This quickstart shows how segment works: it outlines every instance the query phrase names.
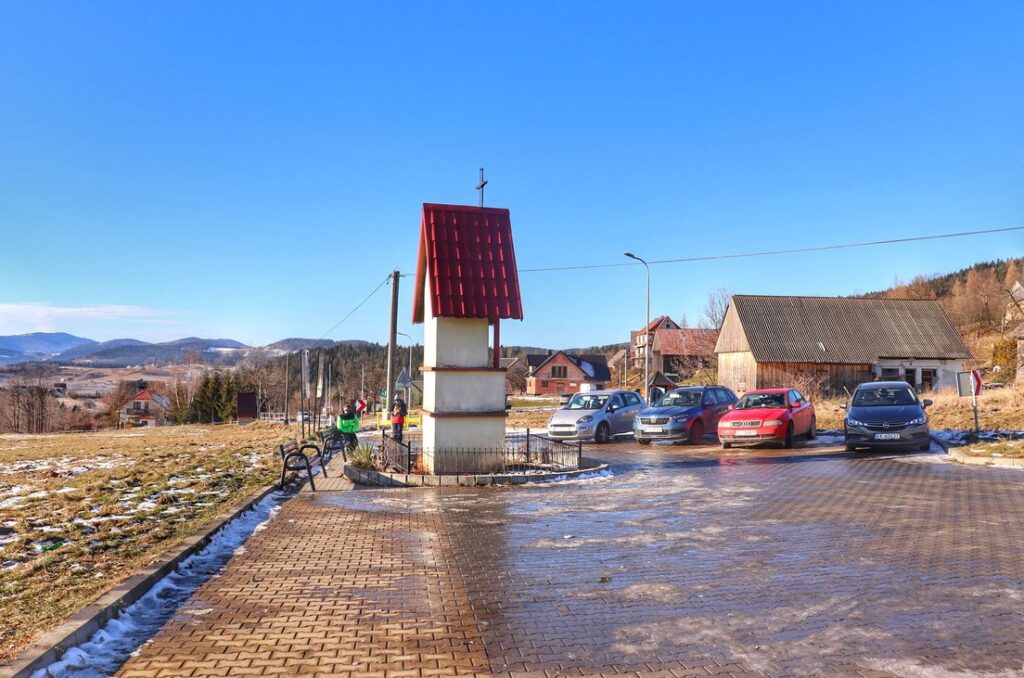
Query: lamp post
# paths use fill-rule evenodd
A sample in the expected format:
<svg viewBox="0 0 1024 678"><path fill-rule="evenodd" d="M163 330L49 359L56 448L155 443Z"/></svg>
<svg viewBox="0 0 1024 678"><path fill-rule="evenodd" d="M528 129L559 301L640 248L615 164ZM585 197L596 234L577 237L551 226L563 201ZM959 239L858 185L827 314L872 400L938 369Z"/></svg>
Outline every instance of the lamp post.
<svg viewBox="0 0 1024 678"><path fill-rule="evenodd" d="M396 332L397 335L405 337L409 340L408 373L410 381L411 383L413 374L412 369L413 341L409 335L401 332ZM412 388L411 385L406 389L407 402L407 406L411 408L412 406Z"/></svg>
<svg viewBox="0 0 1024 678"><path fill-rule="evenodd" d="M649 374L650 366L650 269L648 263L642 258L630 252L625 252L624 255L643 264L646 270L646 279L647 283L646 296L646 321L644 329L644 398L650 404L650 376Z"/></svg>

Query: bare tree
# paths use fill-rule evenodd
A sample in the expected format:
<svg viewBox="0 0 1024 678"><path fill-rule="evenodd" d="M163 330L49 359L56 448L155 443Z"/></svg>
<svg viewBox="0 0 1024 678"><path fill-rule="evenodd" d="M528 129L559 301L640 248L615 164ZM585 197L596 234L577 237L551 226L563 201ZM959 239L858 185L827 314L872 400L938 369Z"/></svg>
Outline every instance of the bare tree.
<svg viewBox="0 0 1024 678"><path fill-rule="evenodd" d="M718 288L710 292L704 306L700 323L700 327L707 329L720 329L732 299L734 292L730 289L724 288Z"/></svg>

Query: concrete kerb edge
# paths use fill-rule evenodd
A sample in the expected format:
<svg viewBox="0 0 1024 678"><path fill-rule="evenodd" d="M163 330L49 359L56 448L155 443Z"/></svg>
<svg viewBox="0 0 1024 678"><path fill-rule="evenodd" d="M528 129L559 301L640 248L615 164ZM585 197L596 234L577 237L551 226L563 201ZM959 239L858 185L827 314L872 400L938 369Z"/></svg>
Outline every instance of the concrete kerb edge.
<svg viewBox="0 0 1024 678"><path fill-rule="evenodd" d="M975 465L995 467L1024 469L1024 459L1018 458L1009 458L987 457L972 456L956 448L949 448L946 453L956 462L967 465Z"/></svg>
<svg viewBox="0 0 1024 678"><path fill-rule="evenodd" d="M39 638L25 650L9 665L0 667L0 675L9 675L15 678L27 678L34 672L60 659L65 651L85 641L128 606L140 598L182 561L205 546L215 534L229 522L279 488L276 483L264 487L215 517L196 533L188 537L176 546L164 552L150 565L106 593L96 600L80 610L68 620Z"/></svg>
<svg viewBox="0 0 1024 678"><path fill-rule="evenodd" d="M414 474L388 473L354 467L351 463L345 462L342 473L353 482L364 485L387 487L421 487L511 485L562 478L568 479L582 475L607 470L608 464L584 457L583 462L591 465L572 471L563 471L529 475L515 474L477 474L434 476Z"/></svg>

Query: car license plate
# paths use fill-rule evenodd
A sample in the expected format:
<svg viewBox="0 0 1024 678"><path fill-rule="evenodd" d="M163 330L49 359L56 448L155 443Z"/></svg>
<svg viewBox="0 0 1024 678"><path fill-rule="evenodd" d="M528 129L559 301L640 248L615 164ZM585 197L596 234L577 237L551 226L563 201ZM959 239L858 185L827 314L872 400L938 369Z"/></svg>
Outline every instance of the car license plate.
<svg viewBox="0 0 1024 678"><path fill-rule="evenodd" d="M644 426L643 431L649 433L662 433L664 429L660 426Z"/></svg>
<svg viewBox="0 0 1024 678"><path fill-rule="evenodd" d="M752 437L757 435L757 430L737 430L734 434L738 437Z"/></svg>
<svg viewBox="0 0 1024 678"><path fill-rule="evenodd" d="M874 439L879 440L896 440L900 439L900 433L877 433L874 435Z"/></svg>

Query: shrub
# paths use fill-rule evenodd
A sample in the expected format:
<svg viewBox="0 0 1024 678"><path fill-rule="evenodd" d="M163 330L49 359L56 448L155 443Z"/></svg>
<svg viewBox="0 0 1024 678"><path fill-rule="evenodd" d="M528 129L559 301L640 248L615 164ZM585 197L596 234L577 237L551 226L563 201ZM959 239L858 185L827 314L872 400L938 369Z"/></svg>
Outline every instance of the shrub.
<svg viewBox="0 0 1024 678"><path fill-rule="evenodd" d="M993 348L992 365L999 368L1000 381L1012 381L1015 374L1017 363L1017 344L1015 339L1010 338L997 340Z"/></svg>
<svg viewBox="0 0 1024 678"><path fill-rule="evenodd" d="M372 447L368 445L361 445L355 450L348 453L348 460L354 467L370 470L376 470L376 466L373 459Z"/></svg>

